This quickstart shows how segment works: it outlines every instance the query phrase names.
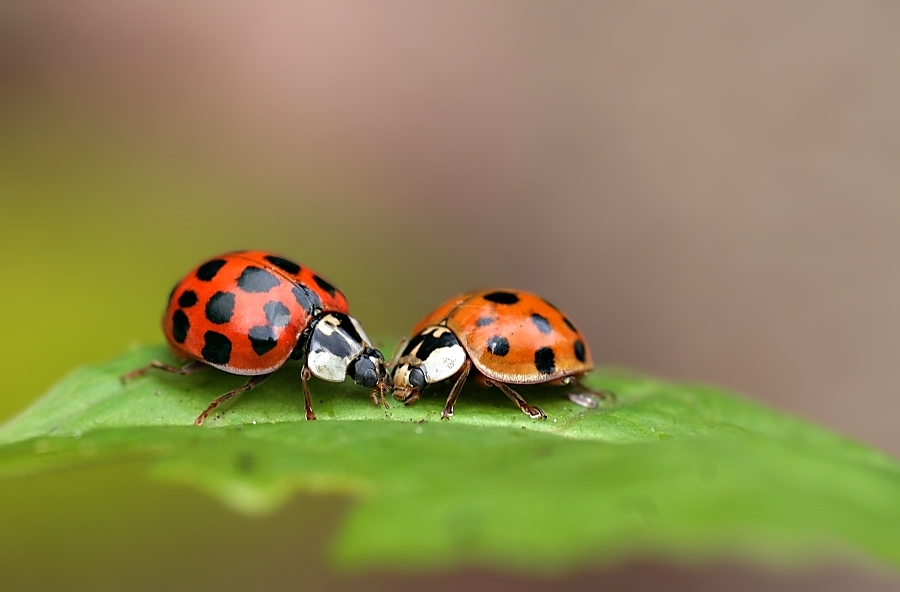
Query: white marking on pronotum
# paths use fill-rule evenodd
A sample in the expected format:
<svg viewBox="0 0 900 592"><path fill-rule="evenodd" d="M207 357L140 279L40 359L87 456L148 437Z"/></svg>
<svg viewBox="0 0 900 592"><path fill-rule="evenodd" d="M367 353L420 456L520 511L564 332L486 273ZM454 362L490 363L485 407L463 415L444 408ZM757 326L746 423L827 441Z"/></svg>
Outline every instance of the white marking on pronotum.
<svg viewBox="0 0 900 592"><path fill-rule="evenodd" d="M394 369L393 378L395 389L404 389L410 386L409 381L410 365L406 363L400 364Z"/></svg>
<svg viewBox="0 0 900 592"><path fill-rule="evenodd" d="M443 334L451 332L449 328L442 326L433 326L424 330L422 333L427 334L431 333L434 338L440 338Z"/></svg>
<svg viewBox="0 0 900 592"><path fill-rule="evenodd" d="M466 357L466 353L462 346L456 345L435 349L420 366L425 374L428 383L433 383L438 382L451 376L457 372L464 364Z"/></svg>
<svg viewBox="0 0 900 592"><path fill-rule="evenodd" d="M418 352L424 342L425 341L420 341L414 348L404 355L401 359L413 357L412 358L418 359Z"/></svg>
<svg viewBox="0 0 900 592"><path fill-rule="evenodd" d="M332 315L326 315L317 324L309 341L313 346L307 357L307 364L312 374L324 380L334 382L341 382L346 378L347 370L349 363L358 356L364 346L357 342L354 336L349 335L346 330L340 329L340 320ZM327 345L314 346L323 340L320 335L329 340L339 339L345 343L350 353L346 356L339 356L328 349ZM354 322L354 328L358 328L358 324Z"/></svg>
<svg viewBox="0 0 900 592"><path fill-rule="evenodd" d="M346 372L349 361L347 358L337 356L326 350L321 350L308 353L308 359L307 363L312 373L319 378L331 382L342 382L346 376Z"/></svg>
<svg viewBox="0 0 900 592"><path fill-rule="evenodd" d="M323 335L330 336L337 330L341 322L332 315L326 315L318 322L316 330L320 331Z"/></svg>

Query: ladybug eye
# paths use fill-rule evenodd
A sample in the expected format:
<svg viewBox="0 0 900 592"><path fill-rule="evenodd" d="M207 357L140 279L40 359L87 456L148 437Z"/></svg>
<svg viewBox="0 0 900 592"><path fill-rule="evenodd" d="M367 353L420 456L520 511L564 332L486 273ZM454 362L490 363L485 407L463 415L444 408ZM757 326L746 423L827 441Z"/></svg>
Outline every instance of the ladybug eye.
<svg viewBox="0 0 900 592"><path fill-rule="evenodd" d="M418 388L424 388L426 382L424 372L420 368L416 367L410 370L408 376L408 381L411 386Z"/></svg>

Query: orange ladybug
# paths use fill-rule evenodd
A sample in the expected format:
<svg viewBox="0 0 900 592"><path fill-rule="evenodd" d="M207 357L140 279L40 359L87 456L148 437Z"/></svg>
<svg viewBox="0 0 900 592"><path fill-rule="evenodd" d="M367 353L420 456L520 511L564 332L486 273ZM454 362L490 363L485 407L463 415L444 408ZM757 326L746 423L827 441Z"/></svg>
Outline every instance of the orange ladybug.
<svg viewBox="0 0 900 592"><path fill-rule="evenodd" d="M593 369L593 363L584 338L567 317L550 303L534 294L515 290L487 290L460 295L445 302L416 326L392 369L395 398L407 404L415 403L426 386L457 376L442 412L442 419L448 419L453 415L455 402L474 365L482 384L498 388L532 418L546 419L544 411L527 403L510 385L524 385L546 383L576 386L603 399L609 393L595 392L580 385L577 378Z"/></svg>

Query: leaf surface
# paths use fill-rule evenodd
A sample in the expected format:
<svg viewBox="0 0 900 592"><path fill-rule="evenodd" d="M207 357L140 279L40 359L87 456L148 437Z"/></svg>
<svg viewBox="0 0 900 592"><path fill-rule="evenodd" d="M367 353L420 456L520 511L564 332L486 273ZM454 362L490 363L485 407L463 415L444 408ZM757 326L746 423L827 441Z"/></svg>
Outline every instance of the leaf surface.
<svg viewBox="0 0 900 592"><path fill-rule="evenodd" d="M298 365L290 365L203 426L192 427L192 420L214 397L240 384L243 378L205 369L189 377L153 372L122 386L117 377L156 358L172 362L164 347L135 351L105 365L77 370L16 419L0 429L0 479L120 459L148 459L158 477L197 486L243 513L274 511L299 489L357 498L334 544L334 559L345 566L420 569L468 564L548 572L647 553L685 560L735 554L769 564L787 564L845 553L864 555L895 566L900 565L900 464L883 454L811 424L708 386L673 384L612 371L600 372L586 382L616 392L618 399L590 409L573 404L558 388L521 388L526 400L546 410L549 420L530 420L497 390L472 387L462 393L451 421L439 421L446 391L427 392L413 407L394 403L388 410L372 405L365 390L352 384L311 383L318 422L305 422Z"/></svg>

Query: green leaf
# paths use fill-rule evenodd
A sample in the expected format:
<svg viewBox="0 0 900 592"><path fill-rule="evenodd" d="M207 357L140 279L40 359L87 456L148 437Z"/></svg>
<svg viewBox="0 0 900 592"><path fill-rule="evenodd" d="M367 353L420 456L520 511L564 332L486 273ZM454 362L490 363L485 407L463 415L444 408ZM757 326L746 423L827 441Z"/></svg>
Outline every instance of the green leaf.
<svg viewBox="0 0 900 592"><path fill-rule="evenodd" d="M768 564L786 564L844 553L865 555L895 566L900 564L900 463L884 455L810 424L710 387L672 384L622 373L602 372L588 379L592 386L615 391L619 400L590 409L575 405L556 388L521 388L528 401L546 410L549 420L531 420L495 389L466 388L450 421L439 421L445 390L427 394L414 406L393 405L388 410L372 405L365 390L350 384L311 383L318 422L305 422L297 364L291 365L200 428L190 424L212 398L240 384L243 379L207 369L187 377L154 372L121 386L117 377L154 359L172 360L162 347L139 350L103 366L77 370L27 411L0 430L0 479L119 459L149 459L158 477L196 486L244 513L272 512L298 490L338 494L358 499L333 546L334 559L344 566L417 569L472 564L546 572L648 554L688 560L734 554Z"/></svg>

